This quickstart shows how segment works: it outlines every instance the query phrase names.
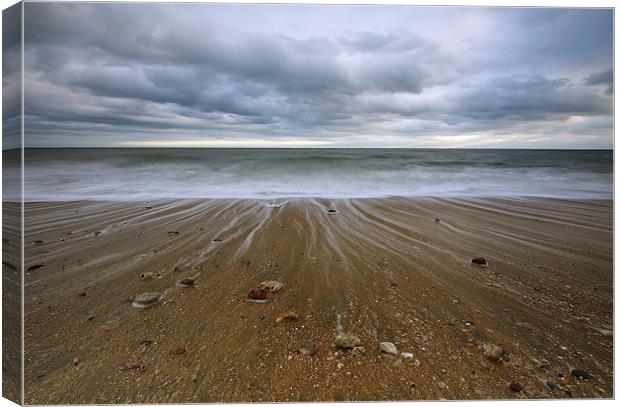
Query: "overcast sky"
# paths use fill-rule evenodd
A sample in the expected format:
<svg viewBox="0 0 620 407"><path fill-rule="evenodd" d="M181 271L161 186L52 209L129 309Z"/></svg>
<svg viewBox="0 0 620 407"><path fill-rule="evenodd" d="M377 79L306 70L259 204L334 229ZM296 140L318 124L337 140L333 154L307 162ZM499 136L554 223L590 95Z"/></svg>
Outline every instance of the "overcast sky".
<svg viewBox="0 0 620 407"><path fill-rule="evenodd" d="M429 8L398 6L351 6L25 3L25 71L26 144L30 146L188 146L272 147L437 147L610 148L613 142L612 11L601 9Z"/></svg>

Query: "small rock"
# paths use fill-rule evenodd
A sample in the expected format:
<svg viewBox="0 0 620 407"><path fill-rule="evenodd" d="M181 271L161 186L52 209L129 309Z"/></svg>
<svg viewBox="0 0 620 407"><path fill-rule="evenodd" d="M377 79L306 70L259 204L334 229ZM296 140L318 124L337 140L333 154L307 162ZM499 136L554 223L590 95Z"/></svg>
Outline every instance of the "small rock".
<svg viewBox="0 0 620 407"><path fill-rule="evenodd" d="M611 330L604 328L594 328L597 332L603 336L609 337L613 337L613 330Z"/></svg>
<svg viewBox="0 0 620 407"><path fill-rule="evenodd" d="M421 361L420 363L419 359L415 359L414 364L415 367L420 367L421 365Z"/></svg>
<svg viewBox="0 0 620 407"><path fill-rule="evenodd" d="M80 297L84 297L88 294L86 292L82 292L77 295Z"/></svg>
<svg viewBox="0 0 620 407"><path fill-rule="evenodd" d="M87 321L91 321L95 319L97 317L94 315L89 315L86 319Z"/></svg>
<svg viewBox="0 0 620 407"><path fill-rule="evenodd" d="M148 209L152 209L152 206L146 206L143 208Z"/></svg>
<svg viewBox="0 0 620 407"><path fill-rule="evenodd" d="M448 387L447 384L442 381L439 381L435 384L437 384L438 388L442 389L446 389Z"/></svg>
<svg viewBox="0 0 620 407"><path fill-rule="evenodd" d="M312 356L316 354L316 346L310 341L301 341L295 346L294 350L298 353L302 355L305 355Z"/></svg>
<svg viewBox="0 0 620 407"><path fill-rule="evenodd" d="M521 392L523 389L522 385L518 384L520 383L513 382L509 384L509 388L514 392Z"/></svg>
<svg viewBox="0 0 620 407"><path fill-rule="evenodd" d="M336 349L351 350L361 345L360 338L355 335L342 333L337 335L336 334L335 344Z"/></svg>
<svg viewBox="0 0 620 407"><path fill-rule="evenodd" d="M393 355L397 355L398 351L396 347L393 343L389 342L381 342L380 345L380 352Z"/></svg>
<svg viewBox="0 0 620 407"><path fill-rule="evenodd" d="M141 273L139 274L139 278L144 281L152 280L154 277L154 273L152 272L147 272L145 273Z"/></svg>
<svg viewBox="0 0 620 407"><path fill-rule="evenodd" d="M281 290L284 286L284 284L278 281L272 280L268 281L261 282L258 286L258 288L262 290L267 290L271 292L271 293L275 293Z"/></svg>
<svg viewBox="0 0 620 407"><path fill-rule="evenodd" d="M334 209L328 209L328 211L326 212L331 213L338 213L338 211Z"/></svg>
<svg viewBox="0 0 620 407"><path fill-rule="evenodd" d="M166 233L170 236L173 236L178 235L181 233L178 231L169 231Z"/></svg>
<svg viewBox="0 0 620 407"><path fill-rule="evenodd" d="M484 355L488 358L494 361L499 361L503 354L503 349L493 344L489 343L488 343L484 345Z"/></svg>
<svg viewBox="0 0 620 407"><path fill-rule="evenodd" d="M414 355L412 354L414 353L406 352L401 352L401 357L404 359L412 359Z"/></svg>
<svg viewBox="0 0 620 407"><path fill-rule="evenodd" d="M170 354L179 355L186 353L187 349L184 347L177 347L170 352L172 353Z"/></svg>
<svg viewBox="0 0 620 407"><path fill-rule="evenodd" d="M258 318L261 320L264 320L266 318L265 314L261 313Z"/></svg>
<svg viewBox="0 0 620 407"><path fill-rule="evenodd" d="M32 271L36 270L45 266L45 264L36 264L27 268L27 271Z"/></svg>
<svg viewBox="0 0 620 407"><path fill-rule="evenodd" d="M541 359L539 360L535 358L531 358L532 362L534 362L538 368L543 369L545 369L549 367L550 365L549 361L546 359Z"/></svg>
<svg viewBox="0 0 620 407"><path fill-rule="evenodd" d="M365 348L362 346L355 346L352 350L352 355L358 357L362 356L365 352Z"/></svg>
<svg viewBox="0 0 620 407"><path fill-rule="evenodd" d="M547 387L551 389L561 389L562 387L560 385L550 381L546 379L543 379L543 384Z"/></svg>
<svg viewBox="0 0 620 407"><path fill-rule="evenodd" d="M464 323L466 326L472 326L474 325L474 321L470 320L465 320Z"/></svg>
<svg viewBox="0 0 620 407"><path fill-rule="evenodd" d="M34 240L34 243L38 245L41 244L45 243L44 242L43 240Z"/></svg>
<svg viewBox="0 0 620 407"><path fill-rule="evenodd" d="M591 375L585 371L580 369L574 368L571 369L571 374L575 377L580 379L584 379L587 380L591 379Z"/></svg>
<svg viewBox="0 0 620 407"><path fill-rule="evenodd" d="M155 342L152 340L142 340L138 342L138 346L143 347L149 346L153 344Z"/></svg>
<svg viewBox="0 0 620 407"><path fill-rule="evenodd" d="M293 322L298 320L299 319L299 315L293 311L288 310L280 314L276 317L276 323L287 322Z"/></svg>
<svg viewBox="0 0 620 407"><path fill-rule="evenodd" d="M440 219L436 218L433 220L437 223L441 222L440 221Z"/></svg>
<svg viewBox="0 0 620 407"><path fill-rule="evenodd" d="M221 242L224 240L220 238L215 238L211 241L216 242Z"/></svg>
<svg viewBox="0 0 620 407"><path fill-rule="evenodd" d="M471 260L471 263L476 265L485 266L487 265L486 259L482 257L476 257Z"/></svg>
<svg viewBox="0 0 620 407"><path fill-rule="evenodd" d="M77 357L73 359L73 365L76 366L79 364L80 361Z"/></svg>
<svg viewBox="0 0 620 407"><path fill-rule="evenodd" d="M176 282L177 285L183 287L192 287L196 284L195 283L194 279L190 278L183 278L185 279L181 279Z"/></svg>
<svg viewBox="0 0 620 407"><path fill-rule="evenodd" d="M268 296L268 292L265 290L257 289L253 289L248 292L247 297L250 300L257 302L264 302L266 301Z"/></svg>
<svg viewBox="0 0 620 407"><path fill-rule="evenodd" d="M141 308L156 304L163 298L163 294L158 292L146 292L138 295L134 298L132 303L134 307Z"/></svg>

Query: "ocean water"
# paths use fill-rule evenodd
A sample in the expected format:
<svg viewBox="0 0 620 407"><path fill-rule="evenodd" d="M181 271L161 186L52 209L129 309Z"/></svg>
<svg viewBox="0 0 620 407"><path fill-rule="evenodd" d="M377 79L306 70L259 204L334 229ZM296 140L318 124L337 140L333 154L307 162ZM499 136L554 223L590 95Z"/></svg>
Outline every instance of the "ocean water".
<svg viewBox="0 0 620 407"><path fill-rule="evenodd" d="M336 198L402 196L442 196L447 197L470 196L527 196L573 198L613 198L613 150L502 150L442 149L101 149L26 149L25 196L27 201L50 200L145 200L161 198L252 198L270 199L284 197L325 197ZM5 168L5 180L11 177L12 168Z"/></svg>

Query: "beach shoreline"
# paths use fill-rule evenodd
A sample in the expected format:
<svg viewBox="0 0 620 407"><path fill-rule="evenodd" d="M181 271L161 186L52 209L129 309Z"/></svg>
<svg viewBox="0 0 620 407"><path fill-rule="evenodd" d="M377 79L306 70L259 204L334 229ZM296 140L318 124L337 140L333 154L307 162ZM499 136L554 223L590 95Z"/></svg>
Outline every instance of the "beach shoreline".
<svg viewBox="0 0 620 407"><path fill-rule="evenodd" d="M392 198L360 199L220 199L117 202L26 202L25 244L26 403L101 403L457 399L554 398L613 398L613 337L603 329L613 330L613 201L540 198ZM359 337L363 351L334 350L338 314L347 333ZM247 302L247 292L268 279L284 283L284 289L268 295L266 303ZM131 303L138 294L150 292L164 294L158 304L137 310ZM393 342L400 355L392 356L379 353L380 342ZM491 343L503 350L498 361L484 354ZM291 310L299 317L296 321L275 322L278 315ZM588 380L571 375L571 366L591 374ZM475 257L485 257L486 267L470 263ZM196 284L187 288L177 282L191 278ZM557 383L562 389L552 389L542 381Z"/></svg>

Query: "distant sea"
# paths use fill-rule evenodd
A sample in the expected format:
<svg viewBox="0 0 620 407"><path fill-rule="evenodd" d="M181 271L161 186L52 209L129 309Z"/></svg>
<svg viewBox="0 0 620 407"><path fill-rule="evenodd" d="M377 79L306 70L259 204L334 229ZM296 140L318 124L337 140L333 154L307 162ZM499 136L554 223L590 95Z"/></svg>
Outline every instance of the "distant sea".
<svg viewBox="0 0 620 407"><path fill-rule="evenodd" d="M480 197L525 196L572 198L613 198L613 150L520 150L444 149L117 149L95 148L89 149L26 149L25 196L28 201L51 200L145 200L161 198L250 198L269 199L281 197L323 197L336 198L397 196ZM4 180L8 182L17 169L5 168Z"/></svg>

